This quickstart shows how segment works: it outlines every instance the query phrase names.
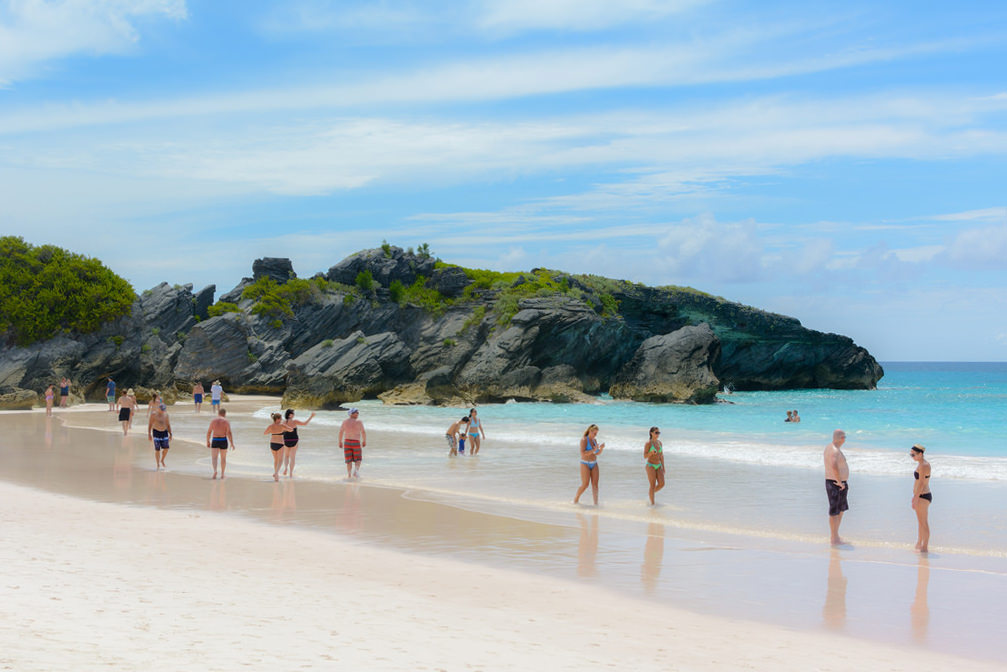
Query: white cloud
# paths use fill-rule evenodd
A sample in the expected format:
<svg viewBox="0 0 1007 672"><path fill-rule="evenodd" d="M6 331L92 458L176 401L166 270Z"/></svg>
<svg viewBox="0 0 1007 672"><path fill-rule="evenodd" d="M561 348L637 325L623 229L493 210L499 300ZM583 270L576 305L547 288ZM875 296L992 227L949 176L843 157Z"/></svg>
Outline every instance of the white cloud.
<svg viewBox="0 0 1007 672"><path fill-rule="evenodd" d="M929 219L937 221L968 222L973 222L977 221L986 222L1007 222L1007 207L990 207L992 208L977 209L960 212L935 215L924 219Z"/></svg>
<svg viewBox="0 0 1007 672"><path fill-rule="evenodd" d="M952 263L968 268L984 268L1007 269L1007 222L1001 224L969 229L958 233L948 247L947 256Z"/></svg>
<svg viewBox="0 0 1007 672"><path fill-rule="evenodd" d="M139 38L134 23L135 19L152 15L184 20L187 14L185 0L1 0L0 5L0 86L31 75L45 62L79 53L97 54L120 53L130 48Z"/></svg>
<svg viewBox="0 0 1007 672"><path fill-rule="evenodd" d="M659 19L706 3L710 0L483 0L476 22L478 27L490 31L508 33L526 30L549 29L580 31L604 29L627 23Z"/></svg>

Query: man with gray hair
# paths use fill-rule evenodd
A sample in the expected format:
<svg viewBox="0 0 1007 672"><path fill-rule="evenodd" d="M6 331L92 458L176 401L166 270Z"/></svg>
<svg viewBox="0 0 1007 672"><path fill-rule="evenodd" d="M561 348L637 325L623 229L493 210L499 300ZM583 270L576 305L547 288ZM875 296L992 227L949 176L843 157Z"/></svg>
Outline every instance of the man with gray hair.
<svg viewBox="0 0 1007 672"><path fill-rule="evenodd" d="M846 438L845 432L840 429L835 429L832 442L824 450L825 482L829 506L829 522L831 537L831 544L835 546L845 543L839 536L839 528L845 511L849 509L847 500L849 487L848 486L849 469L845 456L841 450Z"/></svg>

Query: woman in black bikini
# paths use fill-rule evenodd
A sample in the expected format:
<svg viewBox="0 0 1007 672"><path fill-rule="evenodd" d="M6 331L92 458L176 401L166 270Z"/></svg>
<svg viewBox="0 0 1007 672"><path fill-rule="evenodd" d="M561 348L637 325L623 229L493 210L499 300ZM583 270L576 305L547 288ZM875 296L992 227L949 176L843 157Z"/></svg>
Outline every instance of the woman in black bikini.
<svg viewBox="0 0 1007 672"><path fill-rule="evenodd" d="M281 418L281 414L277 413L271 413L272 424L265 429L264 434L270 434L270 450L271 448L274 464L274 472L273 477L275 482L279 480L278 475L283 456L284 442L284 434L292 428L280 422Z"/></svg>
<svg viewBox="0 0 1007 672"><path fill-rule="evenodd" d="M645 463L645 469L649 484L649 497L651 506L655 506L655 494L665 486L665 468L663 450L663 445L659 439L660 431L658 427L652 427L649 431L649 441L644 445Z"/></svg>
<svg viewBox="0 0 1007 672"><path fill-rule="evenodd" d="M925 448L917 443L911 447L911 456L918 464L914 474L914 484L912 500L912 507L916 513L918 521L918 538L915 548L922 553L927 553L930 534L928 519L928 513L932 498L930 487L931 466L924 456Z"/></svg>
<svg viewBox="0 0 1007 672"><path fill-rule="evenodd" d="M284 469L283 474L292 477L295 464L296 453L299 441L297 430L297 426L302 425L307 425L315 415L313 411L306 421L301 421L293 419L294 413L294 409L289 409L285 412L284 419L284 424L288 426L289 431L283 431L283 439L285 448L283 458Z"/></svg>

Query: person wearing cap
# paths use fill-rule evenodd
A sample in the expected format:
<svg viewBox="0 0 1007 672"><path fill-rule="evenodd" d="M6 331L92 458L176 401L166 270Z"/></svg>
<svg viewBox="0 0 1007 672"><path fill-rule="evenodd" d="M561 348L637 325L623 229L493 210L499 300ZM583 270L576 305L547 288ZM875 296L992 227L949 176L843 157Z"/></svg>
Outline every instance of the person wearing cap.
<svg viewBox="0 0 1007 672"><path fill-rule="evenodd" d="M170 420L164 403L160 402L149 415L148 424L148 440L152 442L154 451L156 470L166 469L165 459L170 446L171 432Z"/></svg>
<svg viewBox="0 0 1007 672"><path fill-rule="evenodd" d="M131 423L132 416L135 409L136 402L133 393L133 389L131 388L120 396L117 403L119 410L118 420L122 424L124 436L128 434Z"/></svg>
<svg viewBox="0 0 1007 672"><path fill-rule="evenodd" d="M911 505L916 513L918 521L918 537L915 549L921 553L927 553L930 534L928 519L929 506L932 502L932 495L930 488L931 465L925 458L925 447L918 444L911 446L910 454L912 459L919 464L914 472L914 485Z"/></svg>
<svg viewBox="0 0 1007 672"><path fill-rule="evenodd" d="M213 410L218 410L220 406L223 391L219 380L215 380L211 387L211 405Z"/></svg>
<svg viewBox="0 0 1007 672"><path fill-rule="evenodd" d="M849 508L847 500L849 487L848 488L849 469L845 456L841 449L846 439L845 431L837 428L833 434L833 441L824 449L825 482L829 508L830 541L833 546L845 543L839 536L839 528L845 511Z"/></svg>
<svg viewBox="0 0 1007 672"><path fill-rule="evenodd" d="M342 422L338 437L339 447L343 449L348 479L359 478L359 471L362 460L362 448L366 446L366 432L363 424L359 419L359 411L355 407L348 410L348 418Z"/></svg>

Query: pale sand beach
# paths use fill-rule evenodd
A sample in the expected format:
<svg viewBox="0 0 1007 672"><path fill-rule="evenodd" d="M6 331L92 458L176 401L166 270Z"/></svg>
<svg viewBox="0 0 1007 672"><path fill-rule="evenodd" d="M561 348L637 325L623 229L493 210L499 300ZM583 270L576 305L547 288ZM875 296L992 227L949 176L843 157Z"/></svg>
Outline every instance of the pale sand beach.
<svg viewBox="0 0 1007 672"><path fill-rule="evenodd" d="M977 651L983 661L912 646L838 634L848 610L847 584L838 555L823 554L829 577L811 588L822 623L792 628L751 616L732 616L720 605L707 610L677 606L703 604L702 600L678 600L676 606L604 585L605 547L591 541L592 522L568 534L545 526L413 499L394 489L342 483L272 482L240 477L221 482L184 473L156 473L148 466L143 411L130 438L123 439L112 419L98 405L69 410L48 422L37 413L0 413L0 443L5 459L2 515L2 609L5 628L0 635L0 667L12 670L94 669L230 669L264 665L279 669L417 669L442 670L575 669L694 670L1004 669L993 654ZM642 564L634 570L644 585L675 581L677 571L712 553L687 553L663 536L648 536ZM522 558L556 546L577 568L573 577L554 576ZM916 598L905 609L925 636L929 618L925 589L920 605L920 567L898 573L916 586ZM736 587L738 579L715 562L700 571L725 574L692 583L694 592L703 592L712 580ZM762 553L734 547L731 556L763 573L768 569ZM972 589L973 573L945 572L951 591ZM261 406L263 401L237 399L228 406L234 415ZM168 467L197 448L177 439ZM106 432L65 425L97 426Z"/></svg>

